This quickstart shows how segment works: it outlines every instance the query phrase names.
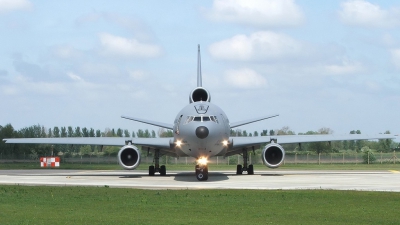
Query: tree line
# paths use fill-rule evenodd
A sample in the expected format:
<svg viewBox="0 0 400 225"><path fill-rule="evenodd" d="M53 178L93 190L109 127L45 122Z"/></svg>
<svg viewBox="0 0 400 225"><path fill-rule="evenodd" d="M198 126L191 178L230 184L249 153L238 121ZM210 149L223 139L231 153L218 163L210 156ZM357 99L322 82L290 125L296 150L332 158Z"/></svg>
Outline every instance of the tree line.
<svg viewBox="0 0 400 225"><path fill-rule="evenodd" d="M168 137L173 137L172 130L161 128L157 131L145 129L146 130L139 129L136 131L130 131L126 129L114 129L107 128L102 131L97 129L82 127L74 127L70 126L66 127L55 127L46 129L43 125L34 125L17 130L16 131L10 123L0 127L0 139L9 138L48 138L71 137L132 137L145 138ZM103 147L97 146L81 146L77 145L71 146L64 145L32 144L10 145L0 141L0 150L1 154L18 156L23 154L36 156L53 154L54 155L60 152L67 155L87 155L101 153L107 155L116 155L119 149L118 147L108 146ZM283 146L287 152L293 151L317 153L327 153L343 151L354 151L359 152L372 150L386 152L395 150L399 150L399 144L389 139L385 140L373 141L347 141L321 142L297 144L284 144ZM296 135L289 127L285 126L280 129L275 129L250 132L238 129L229 131L231 136L242 137L250 137L280 135ZM309 131L302 133L298 133L297 135L308 135L331 134L334 132L329 128L322 128L317 131ZM351 130L349 134L361 134L361 130ZM390 131L386 131L385 134L390 134Z"/></svg>

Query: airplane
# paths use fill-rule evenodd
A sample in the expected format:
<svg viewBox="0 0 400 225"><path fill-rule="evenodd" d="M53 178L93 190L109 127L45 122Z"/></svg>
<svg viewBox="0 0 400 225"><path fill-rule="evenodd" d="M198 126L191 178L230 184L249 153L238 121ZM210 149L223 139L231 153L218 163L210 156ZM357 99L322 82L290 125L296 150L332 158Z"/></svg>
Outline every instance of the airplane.
<svg viewBox="0 0 400 225"><path fill-rule="evenodd" d="M197 87L192 90L189 95L189 104L180 110L172 124L159 122L127 116L121 116L122 118L172 130L174 135L172 138L164 138L96 137L86 138L82 137L72 138L23 138L3 139L8 143L20 144L24 143L37 144L55 144L117 146L122 146L117 155L119 163L124 169L131 170L136 169L141 161L141 152L137 146L142 146L142 150L146 150L153 153L153 163L148 169L149 176L154 176L156 172L162 176L166 176L166 165L160 165L160 158L164 155L176 157L196 157L195 173L198 181L208 181L208 158L216 156L226 157L238 154L243 156L243 165L236 165L236 174L240 175L246 172L250 175L254 173L254 167L249 162L249 153L265 145L262 150L261 157L264 164L270 168L278 168L285 160L285 151L281 144L294 143L299 144L309 142L327 142L343 140L393 139L395 136L385 135L358 135L354 134L342 136L328 135L291 135L248 137L230 137L230 129L279 116L274 114L236 122L230 122L227 116L221 108L211 102L211 94L202 85L200 45L198 45L197 74Z"/></svg>

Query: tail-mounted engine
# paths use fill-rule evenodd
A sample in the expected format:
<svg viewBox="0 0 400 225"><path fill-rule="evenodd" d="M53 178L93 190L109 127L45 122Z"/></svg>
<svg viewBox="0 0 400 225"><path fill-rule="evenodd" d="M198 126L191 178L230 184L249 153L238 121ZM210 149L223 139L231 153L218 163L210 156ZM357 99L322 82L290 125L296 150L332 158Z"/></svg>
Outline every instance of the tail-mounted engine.
<svg viewBox="0 0 400 225"><path fill-rule="evenodd" d="M210 102L211 100L211 96L209 92L205 89L201 87L197 87L197 88L193 90L190 94L189 99L190 103L202 101L206 102Z"/></svg>
<svg viewBox="0 0 400 225"><path fill-rule="evenodd" d="M279 144L275 143L271 143L267 145L266 145L262 152L262 159L265 165L270 168L276 168L280 166L283 162L285 157L285 152L283 148Z"/></svg>
<svg viewBox="0 0 400 225"><path fill-rule="evenodd" d="M122 147L119 152L118 155L118 160L120 165L125 169L131 170L136 169L139 165L141 160L141 156L140 152L136 146L131 145L127 145L123 147Z"/></svg>

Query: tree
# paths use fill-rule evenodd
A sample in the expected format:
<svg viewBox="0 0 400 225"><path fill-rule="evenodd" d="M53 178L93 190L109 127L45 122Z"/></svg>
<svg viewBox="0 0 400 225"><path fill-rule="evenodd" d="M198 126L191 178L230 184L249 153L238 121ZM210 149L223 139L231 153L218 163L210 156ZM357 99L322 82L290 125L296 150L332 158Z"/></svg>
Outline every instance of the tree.
<svg viewBox="0 0 400 225"><path fill-rule="evenodd" d="M82 135L80 127L79 126L75 128L74 137L82 137Z"/></svg>
<svg viewBox="0 0 400 225"><path fill-rule="evenodd" d="M258 136L258 132L256 131L255 130L253 135L254 137Z"/></svg>
<svg viewBox="0 0 400 225"><path fill-rule="evenodd" d="M89 132L87 128L85 126L83 129L82 127L82 132L81 132L83 137L89 137Z"/></svg>
<svg viewBox="0 0 400 225"><path fill-rule="evenodd" d="M96 130L96 137L101 137L101 132L98 128L98 130Z"/></svg>
<svg viewBox="0 0 400 225"><path fill-rule="evenodd" d="M270 136L276 135L275 134L274 130L270 130L269 135L270 133Z"/></svg>
<svg viewBox="0 0 400 225"><path fill-rule="evenodd" d="M73 128L70 126L68 126L68 130L67 133L68 137L73 137L74 135Z"/></svg>
<svg viewBox="0 0 400 225"><path fill-rule="evenodd" d="M68 134L67 133L66 127L61 127L61 137L67 137Z"/></svg>
<svg viewBox="0 0 400 225"><path fill-rule="evenodd" d="M124 131L124 136L126 137L130 137L130 134L128 130L126 128Z"/></svg>
<svg viewBox="0 0 400 225"><path fill-rule="evenodd" d="M117 134L115 134L119 137L123 137L123 130L120 128L117 129Z"/></svg>
<svg viewBox="0 0 400 225"><path fill-rule="evenodd" d="M245 129L242 133L243 136L246 137L248 136L247 131Z"/></svg>
<svg viewBox="0 0 400 225"><path fill-rule="evenodd" d="M90 145L87 145L80 147L79 150L80 155L84 156L85 155L90 155L92 152L91 146Z"/></svg>
<svg viewBox="0 0 400 225"><path fill-rule="evenodd" d="M151 135L152 138L156 138L156 134L154 130L152 130Z"/></svg>
<svg viewBox="0 0 400 225"><path fill-rule="evenodd" d="M60 131L58 127L56 125L53 130L53 137L58 138L60 137Z"/></svg>
<svg viewBox="0 0 400 225"><path fill-rule="evenodd" d="M89 135L89 137L95 137L95 132L93 128L90 128Z"/></svg>

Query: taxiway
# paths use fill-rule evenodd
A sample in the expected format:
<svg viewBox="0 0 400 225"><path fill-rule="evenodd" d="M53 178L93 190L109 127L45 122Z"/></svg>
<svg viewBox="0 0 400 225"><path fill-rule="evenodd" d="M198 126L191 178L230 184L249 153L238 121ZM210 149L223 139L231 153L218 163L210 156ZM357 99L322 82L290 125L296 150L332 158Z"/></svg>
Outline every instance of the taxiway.
<svg viewBox="0 0 400 225"><path fill-rule="evenodd" d="M121 170L109 171L87 170L40 169L38 170L0 170L0 185L26 185L59 186L102 186L147 189L268 189L275 190L280 189L284 190L307 189L353 190L374 191L391 191L400 192L400 171L343 171L299 170L284 170L262 171L258 172L254 175L237 175L232 171L218 171L210 172L209 180L204 182L198 182L193 172L177 171L168 171L167 176L148 176L146 171L127 171Z"/></svg>

